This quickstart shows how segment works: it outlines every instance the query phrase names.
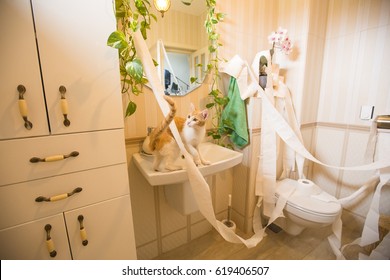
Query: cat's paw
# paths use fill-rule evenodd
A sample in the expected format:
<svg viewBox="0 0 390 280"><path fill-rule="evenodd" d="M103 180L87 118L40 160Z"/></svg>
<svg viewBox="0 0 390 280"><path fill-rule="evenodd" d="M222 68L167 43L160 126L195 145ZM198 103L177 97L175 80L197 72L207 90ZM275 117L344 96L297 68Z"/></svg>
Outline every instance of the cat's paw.
<svg viewBox="0 0 390 280"><path fill-rule="evenodd" d="M212 163L210 161L204 160L202 162L203 165L209 165Z"/></svg>

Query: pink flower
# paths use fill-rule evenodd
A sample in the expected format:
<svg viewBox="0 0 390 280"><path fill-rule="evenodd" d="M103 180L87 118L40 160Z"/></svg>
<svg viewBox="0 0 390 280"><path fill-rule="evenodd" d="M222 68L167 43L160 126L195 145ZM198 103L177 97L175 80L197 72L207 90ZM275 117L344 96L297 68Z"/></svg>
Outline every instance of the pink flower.
<svg viewBox="0 0 390 280"><path fill-rule="evenodd" d="M287 30L280 27L279 27L277 31L273 32L268 36L268 40L271 45L272 43L273 49L275 48L287 55L291 53L293 46L293 45L290 39L287 34L288 32Z"/></svg>

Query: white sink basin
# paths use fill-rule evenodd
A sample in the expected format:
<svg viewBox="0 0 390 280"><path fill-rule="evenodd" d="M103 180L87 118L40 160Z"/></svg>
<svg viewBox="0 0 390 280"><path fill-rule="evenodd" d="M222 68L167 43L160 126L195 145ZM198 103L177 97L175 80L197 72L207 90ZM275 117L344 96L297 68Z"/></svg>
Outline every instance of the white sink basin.
<svg viewBox="0 0 390 280"><path fill-rule="evenodd" d="M241 153L220 146L209 142L205 142L200 145L200 151L206 161L207 160L212 163L206 166L200 166L199 169L202 175L205 177L233 167L241 162L243 157ZM188 181L187 171L184 169L176 171L156 172L152 167L154 156L137 153L133 155L133 159L136 165L151 186L176 184ZM176 163L184 168L185 168L185 164L184 159L179 158Z"/></svg>

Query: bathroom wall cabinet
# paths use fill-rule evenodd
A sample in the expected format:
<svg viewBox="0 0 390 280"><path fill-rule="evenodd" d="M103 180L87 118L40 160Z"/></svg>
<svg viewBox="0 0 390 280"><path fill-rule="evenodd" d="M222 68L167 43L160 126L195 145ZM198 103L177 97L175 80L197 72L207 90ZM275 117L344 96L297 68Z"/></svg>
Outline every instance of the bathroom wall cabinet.
<svg viewBox="0 0 390 280"><path fill-rule="evenodd" d="M135 259L136 255L124 139L118 56L116 51L106 46L106 40L116 25L111 0L1 0L0 5L0 35L2 39L0 55L0 117L1 123L0 138L0 259Z"/></svg>

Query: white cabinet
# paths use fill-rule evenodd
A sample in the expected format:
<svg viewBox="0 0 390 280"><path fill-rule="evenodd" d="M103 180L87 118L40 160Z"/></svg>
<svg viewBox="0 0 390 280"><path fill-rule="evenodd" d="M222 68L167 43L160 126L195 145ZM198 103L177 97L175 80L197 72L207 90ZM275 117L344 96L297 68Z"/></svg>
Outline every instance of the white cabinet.
<svg viewBox="0 0 390 280"><path fill-rule="evenodd" d="M124 139L118 56L115 50L106 46L107 37L116 27L112 0L0 0L0 34L2 41L0 52L0 122L0 259L135 259L136 255ZM83 216L83 229L81 235L79 217ZM50 255L49 251L55 249L56 253ZM89 240L82 244L82 238Z"/></svg>
<svg viewBox="0 0 390 280"><path fill-rule="evenodd" d="M69 133L116 128L122 127L123 119L122 111L113 109L121 102L120 84L111 82L120 79L118 68L118 53L113 49L106 46L107 37L115 28L115 22L112 1L100 0L50 0L32 0L31 5L29 0L2 0L0 4L0 35L2 39L0 58L1 95L0 112L1 125L0 139ZM19 108L19 96L18 85L24 85L25 91L22 98L28 110L26 118L32 123L32 129L26 129ZM66 114L70 124L64 125L63 106L67 107ZM62 85L65 90L62 95L60 91Z"/></svg>

